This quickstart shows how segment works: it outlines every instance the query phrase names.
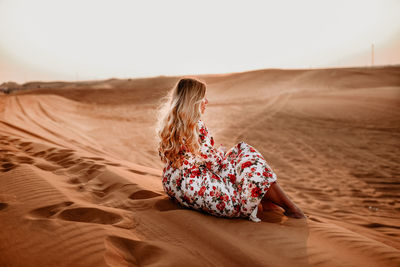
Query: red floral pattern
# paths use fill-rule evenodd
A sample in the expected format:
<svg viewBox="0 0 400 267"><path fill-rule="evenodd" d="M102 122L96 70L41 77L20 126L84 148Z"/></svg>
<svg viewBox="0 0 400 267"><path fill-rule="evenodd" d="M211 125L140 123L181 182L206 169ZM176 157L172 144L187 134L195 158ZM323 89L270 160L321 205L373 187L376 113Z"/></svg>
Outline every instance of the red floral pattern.
<svg viewBox="0 0 400 267"><path fill-rule="evenodd" d="M257 207L264 195L268 190L272 183L276 181L277 177L260 153L256 149L244 142L240 142L230 149L226 154L221 150L214 147L214 140L204 123L200 119L198 125L199 129L200 155L196 157L191 153L183 149L183 156L182 160L183 164L181 168L174 168L168 162L163 170L162 182L164 190L171 199L175 200L183 206L208 213L216 216L225 217L243 217L248 218Z"/></svg>

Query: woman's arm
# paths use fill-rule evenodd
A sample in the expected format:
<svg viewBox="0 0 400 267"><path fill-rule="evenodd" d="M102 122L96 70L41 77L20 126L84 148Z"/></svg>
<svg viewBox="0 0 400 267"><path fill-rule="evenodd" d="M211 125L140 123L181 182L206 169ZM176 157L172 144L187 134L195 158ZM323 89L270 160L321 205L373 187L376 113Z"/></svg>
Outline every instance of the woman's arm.
<svg viewBox="0 0 400 267"><path fill-rule="evenodd" d="M224 150L214 147L214 140L204 123L201 121L199 121L199 128L200 136L199 134L200 142L200 149L202 160L208 169L216 173L220 171L222 167L222 163L225 156Z"/></svg>

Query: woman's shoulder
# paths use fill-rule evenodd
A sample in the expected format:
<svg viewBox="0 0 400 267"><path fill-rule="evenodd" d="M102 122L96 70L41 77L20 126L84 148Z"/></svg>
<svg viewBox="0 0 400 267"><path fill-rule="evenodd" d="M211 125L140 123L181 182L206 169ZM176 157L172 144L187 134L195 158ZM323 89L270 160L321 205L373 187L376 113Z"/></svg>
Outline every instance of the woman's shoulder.
<svg viewBox="0 0 400 267"><path fill-rule="evenodd" d="M207 128L202 120L198 120L198 130L202 131L202 129L206 129Z"/></svg>
<svg viewBox="0 0 400 267"><path fill-rule="evenodd" d="M198 120L198 123L199 129L203 128L207 129L206 125L202 120Z"/></svg>
<svg viewBox="0 0 400 267"><path fill-rule="evenodd" d="M209 132L208 131L207 127L203 121L201 120L199 120L198 123L198 128L201 134L205 134Z"/></svg>

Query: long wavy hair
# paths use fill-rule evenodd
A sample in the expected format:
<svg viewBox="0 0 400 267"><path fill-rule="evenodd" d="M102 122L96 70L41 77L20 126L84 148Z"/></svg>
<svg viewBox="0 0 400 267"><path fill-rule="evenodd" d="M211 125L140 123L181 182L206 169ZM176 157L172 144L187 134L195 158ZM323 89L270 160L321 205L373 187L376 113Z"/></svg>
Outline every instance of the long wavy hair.
<svg viewBox="0 0 400 267"><path fill-rule="evenodd" d="M182 163L182 151L192 152L195 156L199 154L199 131L197 123L201 116L201 103L205 96L206 90L206 83L194 78L186 77L180 79L169 92L159 110L157 133L159 140L158 147L159 155L164 163L170 162L175 169L180 167Z"/></svg>

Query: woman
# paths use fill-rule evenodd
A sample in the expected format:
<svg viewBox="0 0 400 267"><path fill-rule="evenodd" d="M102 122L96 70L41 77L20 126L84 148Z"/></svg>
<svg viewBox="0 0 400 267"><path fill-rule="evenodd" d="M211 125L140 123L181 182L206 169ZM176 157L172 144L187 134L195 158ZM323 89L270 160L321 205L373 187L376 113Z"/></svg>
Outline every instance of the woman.
<svg viewBox="0 0 400 267"><path fill-rule="evenodd" d="M260 153L253 147L243 142L237 144L226 152L221 147L217 148L214 145L214 140L201 118L208 103L206 96L206 84L194 78L183 78L178 81L170 92L159 121L158 135L159 139L159 154L165 165L162 177L163 188L170 198L175 200L186 207L221 217L244 217L256 222L261 221L257 216L257 211L270 207L275 204L283 208L286 216L297 218L305 218L304 214L286 195L277 183L277 177Z"/></svg>

